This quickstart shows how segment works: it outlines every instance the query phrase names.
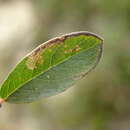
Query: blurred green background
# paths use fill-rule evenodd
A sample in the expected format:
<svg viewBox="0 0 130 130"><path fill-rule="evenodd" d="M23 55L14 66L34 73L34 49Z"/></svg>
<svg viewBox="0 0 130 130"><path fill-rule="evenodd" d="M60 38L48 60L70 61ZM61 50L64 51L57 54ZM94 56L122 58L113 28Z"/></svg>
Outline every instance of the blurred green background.
<svg viewBox="0 0 130 130"><path fill-rule="evenodd" d="M96 33L100 35L104 38L104 52L101 61L94 71L65 92L53 97L42 99L36 102L29 104L24 104L18 105L5 103L0 110L0 130L129 130L130 128L130 51L130 0L55 0L0 0L0 81L1 83L8 73L17 62L26 54L38 45L49 39L62 34L77 31L88 31Z"/></svg>

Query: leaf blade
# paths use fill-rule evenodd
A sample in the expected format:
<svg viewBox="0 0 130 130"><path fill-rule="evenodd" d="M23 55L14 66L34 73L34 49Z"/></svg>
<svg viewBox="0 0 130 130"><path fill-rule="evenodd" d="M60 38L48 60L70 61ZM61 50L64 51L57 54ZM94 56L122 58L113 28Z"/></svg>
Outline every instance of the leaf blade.
<svg viewBox="0 0 130 130"><path fill-rule="evenodd" d="M21 79L18 79L18 82L15 82L15 86L19 86L15 89L12 87L9 88L10 91L6 93L7 87L10 87L6 84L10 81L9 76L8 79L5 81L9 81L7 82L4 82L4 86L1 87L0 94L3 99L7 99L6 100L11 102L11 101L15 102L16 101L10 99L14 97L10 95L12 95L16 92L17 93L25 87L28 82L34 81L34 77L36 81L36 77L37 77L48 71L54 67L59 65L66 61L68 62L69 59L75 55L87 50L88 49L92 48L97 45L100 47L100 52L97 51L99 56L100 54L101 56L102 41L103 43L102 39L95 35L87 32L77 32L79 33L74 33L65 35L59 38L54 39L49 41L37 48L28 56L18 64L13 72L9 75L12 79L12 81L15 81L13 80L18 78L16 78L17 76ZM19 77L18 74L14 76L19 71L21 75ZM24 82L24 85L23 83L20 87L21 82ZM43 62L42 60L46 61L48 62ZM14 77L15 78L12 78L12 74ZM43 47L41 52L41 47ZM22 73L23 74L25 75L23 77ZM95 66L96 62L95 64L92 64ZM18 100L18 96L17 94L17 98ZM44 53L42 52L43 50L44 52ZM45 49L46 47L46 51ZM25 83L26 80L26 84Z"/></svg>

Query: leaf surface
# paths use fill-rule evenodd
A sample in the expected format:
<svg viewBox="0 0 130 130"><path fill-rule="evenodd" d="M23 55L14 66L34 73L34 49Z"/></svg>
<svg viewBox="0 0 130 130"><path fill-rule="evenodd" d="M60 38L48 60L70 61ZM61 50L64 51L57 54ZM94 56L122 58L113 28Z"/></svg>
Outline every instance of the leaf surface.
<svg viewBox="0 0 130 130"><path fill-rule="evenodd" d="M11 103L27 103L32 102L36 100L41 97L46 97L50 96L55 95L66 90L68 88L75 84L77 80L81 78L85 75L96 66L100 59L102 52L102 46L103 40L98 36L92 33L86 32L74 32L76 33L72 33L61 36L48 41L42 44L35 49L18 63L8 76L6 80L3 83L0 90L0 95L1 99Z"/></svg>

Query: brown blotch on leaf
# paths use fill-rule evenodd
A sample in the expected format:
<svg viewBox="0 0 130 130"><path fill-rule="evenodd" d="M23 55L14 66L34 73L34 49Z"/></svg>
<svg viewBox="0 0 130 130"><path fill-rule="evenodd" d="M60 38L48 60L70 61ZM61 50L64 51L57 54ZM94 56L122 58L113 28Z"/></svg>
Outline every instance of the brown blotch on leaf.
<svg viewBox="0 0 130 130"><path fill-rule="evenodd" d="M39 47L43 49L53 47L51 46L56 46L58 44L63 44L65 39L65 37L59 37L52 39L39 46Z"/></svg>
<svg viewBox="0 0 130 130"><path fill-rule="evenodd" d="M39 64L43 64L44 61L42 55L44 51L48 48L50 53L52 51L51 47L59 45L63 43L62 39L63 40L64 39L59 38L55 38L55 39L48 41L45 43L41 45L34 50L34 52L32 52L32 54L28 56L28 58L26 64L28 69L33 70L38 67L36 66Z"/></svg>
<svg viewBox="0 0 130 130"><path fill-rule="evenodd" d="M38 63L39 64L43 64L44 60L43 62L43 57L42 56L43 50L40 48L38 48L38 49L34 51L31 55L29 55L27 60L26 63L28 69L33 70L36 68L37 68Z"/></svg>
<svg viewBox="0 0 130 130"><path fill-rule="evenodd" d="M64 51L65 54L69 53L76 52L80 51L81 49L79 45L75 45L77 46L72 49L69 49Z"/></svg>

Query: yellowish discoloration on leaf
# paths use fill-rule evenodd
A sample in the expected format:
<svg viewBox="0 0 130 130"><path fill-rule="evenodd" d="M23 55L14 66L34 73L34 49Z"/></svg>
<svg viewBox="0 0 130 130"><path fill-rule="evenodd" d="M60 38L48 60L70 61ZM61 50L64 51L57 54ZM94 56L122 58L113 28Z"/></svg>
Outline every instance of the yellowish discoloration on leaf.
<svg viewBox="0 0 130 130"><path fill-rule="evenodd" d="M76 45L75 51L79 51L81 49L79 45Z"/></svg>
<svg viewBox="0 0 130 130"><path fill-rule="evenodd" d="M49 52L52 52L52 49L49 49Z"/></svg>
<svg viewBox="0 0 130 130"><path fill-rule="evenodd" d="M67 48L67 45L64 45L64 48Z"/></svg>
<svg viewBox="0 0 130 130"><path fill-rule="evenodd" d="M69 49L64 51L65 54L69 53L76 52L80 51L81 49L79 45L76 45L73 49ZM67 48L67 46L63 46L66 48Z"/></svg>
<svg viewBox="0 0 130 130"><path fill-rule="evenodd" d="M68 53L66 49L64 52L66 55Z"/></svg>
<svg viewBox="0 0 130 130"><path fill-rule="evenodd" d="M65 50L64 52L65 54L70 53L74 50L70 49L69 50Z"/></svg>
<svg viewBox="0 0 130 130"><path fill-rule="evenodd" d="M43 50L39 49L39 50L32 53L28 58L26 62L27 68L31 70L35 69L35 67L36 69L38 64L43 64L44 61L42 56Z"/></svg>

